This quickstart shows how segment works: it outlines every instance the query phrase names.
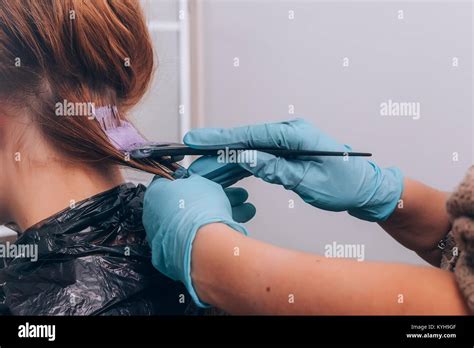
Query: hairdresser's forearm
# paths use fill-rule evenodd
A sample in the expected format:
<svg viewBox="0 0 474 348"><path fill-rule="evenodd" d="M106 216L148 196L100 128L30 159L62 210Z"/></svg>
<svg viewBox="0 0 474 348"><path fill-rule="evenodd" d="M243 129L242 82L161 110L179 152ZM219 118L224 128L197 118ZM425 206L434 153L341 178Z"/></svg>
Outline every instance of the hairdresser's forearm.
<svg viewBox="0 0 474 348"><path fill-rule="evenodd" d="M201 228L193 244L192 265L192 276L194 285L201 300L220 308L231 314L311 314L315 315L372 314L465 314L467 310L451 273L433 268L391 264L374 263L328 258L279 248L244 236L221 224L213 224Z"/></svg>
<svg viewBox="0 0 474 348"><path fill-rule="evenodd" d="M447 193L436 190L415 180L405 179L402 197L403 207L397 207L392 215L387 221L380 223L381 227L404 246L416 252L427 261L434 265L439 266L441 254L438 244L446 235L449 231L450 225L446 209L446 205Z"/></svg>

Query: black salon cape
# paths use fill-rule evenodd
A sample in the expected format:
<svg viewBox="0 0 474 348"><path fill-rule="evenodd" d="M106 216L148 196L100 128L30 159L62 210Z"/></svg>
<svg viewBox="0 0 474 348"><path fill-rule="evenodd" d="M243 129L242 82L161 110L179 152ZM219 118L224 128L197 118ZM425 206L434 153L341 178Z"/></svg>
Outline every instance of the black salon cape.
<svg viewBox="0 0 474 348"><path fill-rule="evenodd" d="M151 264L151 252L146 240L146 236L142 222L142 210L145 187L142 185L125 184L80 202L73 207L65 210L30 228L21 235L16 244L38 245L38 260L33 263L30 259L20 258L0 259L0 302L5 313L16 315L133 315L196 314L195 306L189 305L191 298L181 283L175 282L159 273ZM44 196L44 204L48 204L48 198Z"/></svg>

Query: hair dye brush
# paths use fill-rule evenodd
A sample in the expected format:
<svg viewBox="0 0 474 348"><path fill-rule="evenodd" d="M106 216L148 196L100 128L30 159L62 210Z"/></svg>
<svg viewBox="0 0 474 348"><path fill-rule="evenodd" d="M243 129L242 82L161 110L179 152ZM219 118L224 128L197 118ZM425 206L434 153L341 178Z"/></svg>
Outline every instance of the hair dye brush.
<svg viewBox="0 0 474 348"><path fill-rule="evenodd" d="M205 156L217 156L222 153L230 150L225 148L205 149L199 149L191 148L183 144L175 143L168 143L150 142L146 140L130 122L120 119L116 106L105 106L95 110L94 115L97 120L112 144L119 150L129 154L132 159L139 160L149 159L161 164L173 172L183 167L176 164L186 156L190 155ZM300 156L363 156L367 157L373 155L369 153L357 152L312 151L310 150L291 150L275 148L231 148L235 152L250 150L254 150L268 153L279 157L292 158Z"/></svg>
<svg viewBox="0 0 474 348"><path fill-rule="evenodd" d="M125 154L128 154L132 159L139 160L149 160L173 178L175 171L185 169L176 163L184 158L171 158L170 156L164 155L159 157L147 158L143 156L137 158L133 155L136 149L140 149L145 146L153 146L161 144L147 141L131 123L120 118L118 110L116 106L105 106L94 109L93 118L95 118L108 138L111 144L117 149Z"/></svg>

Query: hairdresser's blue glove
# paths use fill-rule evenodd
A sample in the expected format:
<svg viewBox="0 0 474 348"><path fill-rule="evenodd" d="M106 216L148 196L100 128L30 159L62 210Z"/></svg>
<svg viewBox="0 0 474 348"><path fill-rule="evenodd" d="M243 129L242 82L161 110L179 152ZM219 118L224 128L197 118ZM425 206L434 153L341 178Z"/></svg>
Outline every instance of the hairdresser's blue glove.
<svg viewBox="0 0 474 348"><path fill-rule="evenodd" d="M251 174L270 183L279 184L297 193L306 202L316 207L331 211L347 211L355 217L369 221L382 221L387 219L395 208L403 190L403 176L398 168L381 169L373 162L361 157L301 157L297 159L284 159L269 154L258 152L255 160L248 163L223 163L222 158L214 157L202 157L193 163L189 169L189 173L197 173L226 187ZM351 148L336 141L302 119L297 119L292 121L227 129L198 129L190 131L184 138L184 143L194 148L207 149L227 147L232 148L279 148L299 150L313 150L350 152ZM240 157L242 162L254 158L243 152Z"/></svg>
<svg viewBox="0 0 474 348"><path fill-rule="evenodd" d="M188 178L171 181L163 178L153 181L146 191L144 201L143 222L152 251L152 263L160 272L172 279L183 282L196 304L201 307L208 306L200 301L193 286L191 276L191 256L192 244L198 229L205 225L218 222L226 224L235 230L247 235L247 230L233 219L233 213L237 212L241 221L247 221L252 218L255 213L255 208L250 203L244 203L248 196L245 190L241 189L229 190L227 196L221 186L211 181L197 175L193 175Z"/></svg>

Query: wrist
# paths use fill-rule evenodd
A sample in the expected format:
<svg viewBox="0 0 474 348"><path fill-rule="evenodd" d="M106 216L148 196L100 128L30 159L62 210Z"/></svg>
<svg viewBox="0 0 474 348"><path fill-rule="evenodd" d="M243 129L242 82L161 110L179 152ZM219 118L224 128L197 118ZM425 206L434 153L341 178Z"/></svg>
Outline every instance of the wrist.
<svg viewBox="0 0 474 348"><path fill-rule="evenodd" d="M370 161L369 163L374 169L374 176L370 178L369 182L373 185L373 189L368 192L368 196L362 204L356 208L348 210L349 214L362 220L373 222L381 222L388 219L396 208L403 192L403 175L399 168L393 167L382 169Z"/></svg>
<svg viewBox="0 0 474 348"><path fill-rule="evenodd" d="M210 305L202 301L197 292L193 279L193 270L192 265L195 264L193 258L195 254L193 250L198 233L209 233L209 231L214 231L218 230L220 232L225 233L225 229L221 229L223 224L235 231L247 236L248 232L244 227L231 219L215 218L210 218L197 224L189 234L187 238L186 247L184 254L184 269L182 281L186 287L190 295L198 307L205 308L209 308Z"/></svg>

